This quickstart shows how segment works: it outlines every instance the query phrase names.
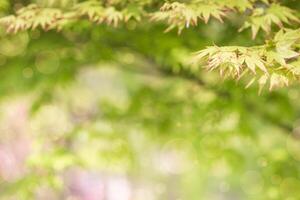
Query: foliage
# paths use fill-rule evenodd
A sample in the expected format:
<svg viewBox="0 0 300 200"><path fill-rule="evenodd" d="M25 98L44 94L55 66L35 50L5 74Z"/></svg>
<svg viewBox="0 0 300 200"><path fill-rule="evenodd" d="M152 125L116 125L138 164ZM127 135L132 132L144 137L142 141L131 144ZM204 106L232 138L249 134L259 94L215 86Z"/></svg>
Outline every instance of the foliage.
<svg viewBox="0 0 300 200"><path fill-rule="evenodd" d="M270 83L270 90L275 87L280 86L288 86L290 80L298 80L300 66L298 61L292 60L298 58L299 54L296 49L299 45L300 37L300 30L286 30L288 31L280 30L275 36L272 44L268 44L263 46L245 47L238 46L222 47L213 46L201 51L197 53L194 59L197 64L206 63L206 68L209 70L213 70L218 69L222 77L223 76L231 76L234 78L238 79L246 74L247 77L254 76L247 85L246 87L250 86L253 82L257 79L261 88L266 84L269 79Z"/></svg>
<svg viewBox="0 0 300 200"><path fill-rule="evenodd" d="M300 44L299 13L300 5L294 0L183 0L179 1L143 0L17 0L13 1L0 1L1 24L0 39L0 199L38 199L122 200L169 199L217 199L300 199L299 136L299 84L300 69L299 50ZM263 88L267 88L274 91L262 92ZM241 81L237 85L234 80Z"/></svg>
<svg viewBox="0 0 300 200"><path fill-rule="evenodd" d="M185 2L167 2L162 4L159 11L148 11L149 5L157 6L155 1L131 1L127 2L119 1L111 1L103 2L94 0L75 3L69 8L64 8L64 6L54 8L41 6L32 4L18 10L15 15L6 16L0 20L8 32L13 33L29 29L33 29L40 27L45 30L54 29L60 30L67 25L85 17L98 24L106 23L115 27L121 22L136 21L146 21L144 18L150 16L150 21L165 21L168 25L167 31L177 27L179 34L185 28L192 26L196 26L201 19L207 24L211 16L222 22L224 17L236 11L240 16L244 13L249 13L239 31L251 27L253 40L260 29L264 30L269 36L272 32L272 24L275 24L282 29L273 37L269 37L266 43L261 47L253 51L256 47L223 48L221 51L230 51L227 53L218 53L217 55L209 54L221 60L215 64L213 64L208 68L213 69L220 66L221 74L229 69L229 74L239 79L244 63L247 65L246 69L250 69L255 75L255 65L266 74L260 75L259 80L261 86L265 85L268 79L272 80L270 84L271 89L275 86L283 86L298 79L297 75L297 61L298 55L297 49L299 33L298 29L286 30L283 28L285 24L290 24L294 22L298 24L300 21L295 10L284 6L276 2L263 1L263 2L246 0L242 1L209 1L201 0ZM293 41L285 43L283 37L290 37L288 36L280 36L283 32L289 32L284 35L291 35ZM245 54L247 50L250 55L234 56L234 51L238 54ZM230 63L236 63L228 68L228 59L234 58ZM204 54L214 48L210 48L201 52ZM276 40L281 40L280 45ZM288 60L292 60L292 62L285 62ZM254 79L253 77L250 82L252 83ZM252 60L256 60L254 64ZM271 75L268 71L272 71Z"/></svg>

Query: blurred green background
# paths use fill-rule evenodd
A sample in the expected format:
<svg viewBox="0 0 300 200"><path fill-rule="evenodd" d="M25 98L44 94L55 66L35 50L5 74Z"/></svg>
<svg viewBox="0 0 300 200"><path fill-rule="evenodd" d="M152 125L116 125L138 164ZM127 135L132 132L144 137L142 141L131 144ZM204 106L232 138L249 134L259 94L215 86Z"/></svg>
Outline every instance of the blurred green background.
<svg viewBox="0 0 300 200"><path fill-rule="evenodd" d="M8 36L1 30L0 47L0 200L55 200L59 199L76 200L255 200L277 199L294 200L300 199L300 90L298 85L272 92L265 91L259 96L257 87L244 89L246 83L223 80L216 74L200 70L191 71L184 67L191 53L214 43L220 45L253 45L263 41L262 36L251 42L249 32L237 33L239 19L235 18L224 25L212 20L209 24L186 30L179 37L176 32L164 33L165 25L136 24L133 20L116 28L93 24L83 21L60 32L51 31L45 32L37 30ZM0 0L0 9L8 9L10 1Z"/></svg>

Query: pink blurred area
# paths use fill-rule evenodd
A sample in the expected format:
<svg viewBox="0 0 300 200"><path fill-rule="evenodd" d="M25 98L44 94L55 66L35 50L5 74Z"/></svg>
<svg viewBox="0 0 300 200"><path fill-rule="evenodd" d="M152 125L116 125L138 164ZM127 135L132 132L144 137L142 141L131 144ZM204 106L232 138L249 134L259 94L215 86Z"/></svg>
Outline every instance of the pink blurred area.
<svg viewBox="0 0 300 200"><path fill-rule="evenodd" d="M0 178L6 181L13 181L23 176L26 171L25 162L31 150L31 140L30 135L28 132L28 119L29 115L28 110L29 106L26 102L22 101L18 101L11 103L2 110L3 111L2 116L0 128L1 132L0 149Z"/></svg>
<svg viewBox="0 0 300 200"><path fill-rule="evenodd" d="M103 174L96 172L87 171L81 170L75 169L77 170L72 170L67 173L66 177L66 181L68 189L67 196L72 198L70 199L87 200L131 200L132 193L132 189L131 185L126 176L118 175L111 175Z"/></svg>

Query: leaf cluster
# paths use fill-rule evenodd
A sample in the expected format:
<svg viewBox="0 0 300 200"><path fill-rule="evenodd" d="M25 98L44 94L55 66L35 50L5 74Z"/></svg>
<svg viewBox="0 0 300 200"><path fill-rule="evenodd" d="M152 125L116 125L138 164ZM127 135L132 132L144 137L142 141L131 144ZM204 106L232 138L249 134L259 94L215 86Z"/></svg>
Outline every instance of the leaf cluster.
<svg viewBox="0 0 300 200"><path fill-rule="evenodd" d="M246 87L248 87L257 80L260 86L260 90L267 84L269 83L269 89L271 90L276 87L280 87L289 85L290 81L297 81L300 79L300 75L299 55L298 48L300 44L300 30L280 30L275 36L272 42L271 41L267 44L259 46L248 47L236 46L224 46L226 47L211 46L196 53L193 59L193 64L200 66L204 65L207 70L218 70L221 76L228 76L238 80L247 74L247 78L250 80Z"/></svg>

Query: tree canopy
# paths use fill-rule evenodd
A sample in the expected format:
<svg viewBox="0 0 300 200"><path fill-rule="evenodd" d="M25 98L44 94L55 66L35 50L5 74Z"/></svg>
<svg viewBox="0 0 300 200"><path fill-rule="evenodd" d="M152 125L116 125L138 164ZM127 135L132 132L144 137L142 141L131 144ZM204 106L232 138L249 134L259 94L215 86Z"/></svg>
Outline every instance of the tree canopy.
<svg viewBox="0 0 300 200"><path fill-rule="evenodd" d="M139 1L98 1L92 0L80 2L68 1L57 1L38 1L20 8L12 15L5 16L1 19L1 23L5 28L8 33L15 33L26 30L40 28L44 30L48 30L53 29L60 30L68 26L75 25L79 20L86 19L97 24L106 24L115 27L122 23L128 23L131 21L138 23L143 23L147 20L151 22L163 22L167 24L166 32L176 28L179 34L185 29L196 26L200 23L208 23L211 18L215 18L222 23L226 20L230 20L240 24L239 31L251 29L252 35L252 39L255 39L260 30L264 31L266 40L263 44L248 46L220 46L215 45L199 51L192 58L194 63L184 63L188 66L194 64L201 68L204 64L208 70L218 70L222 76L227 76L238 79L246 73L248 80L247 87L257 80L261 88L268 84L270 90L275 87L287 86L291 82L298 81L299 77L299 54L298 52L300 37L298 26L300 22L297 11L284 5L277 1L233 0L215 0L209 1L205 0L175 1L168 2L151 0ZM236 18L242 18L238 23ZM4 7L8 3L2 3ZM274 26L278 27L276 31Z"/></svg>
<svg viewBox="0 0 300 200"><path fill-rule="evenodd" d="M125 200L194 199L230 200L235 199L284 199L295 200L300 198L300 144L299 140L300 96L299 82L300 74L300 3L296 0L184 0L178 1L146 0L0 0L0 199L24 200L31 199Z"/></svg>

